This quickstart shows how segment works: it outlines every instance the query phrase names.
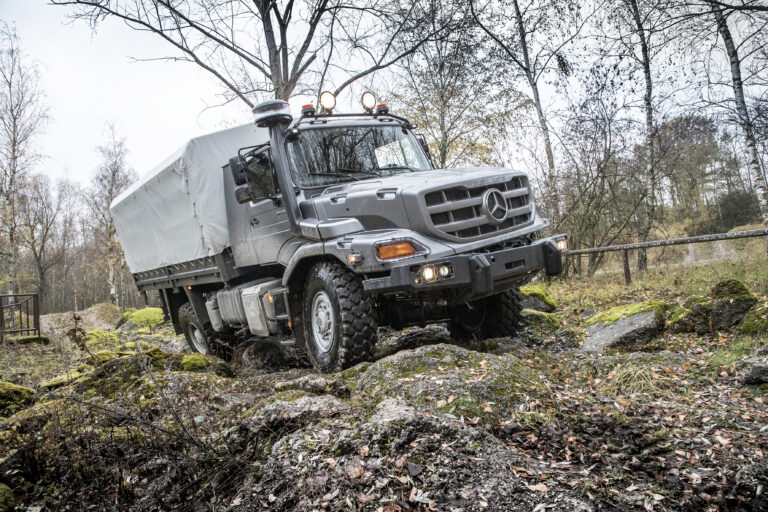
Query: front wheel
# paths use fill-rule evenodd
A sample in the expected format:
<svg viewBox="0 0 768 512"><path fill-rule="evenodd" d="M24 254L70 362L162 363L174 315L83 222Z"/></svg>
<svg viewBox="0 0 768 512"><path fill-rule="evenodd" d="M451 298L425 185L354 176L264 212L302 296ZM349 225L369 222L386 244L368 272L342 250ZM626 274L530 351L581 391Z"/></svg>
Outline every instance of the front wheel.
<svg viewBox="0 0 768 512"><path fill-rule="evenodd" d="M450 322L448 327L452 338L461 341L499 337L510 337L516 335L520 328L522 316L522 297L519 291L514 289L457 307L454 311L454 319Z"/></svg>
<svg viewBox="0 0 768 512"><path fill-rule="evenodd" d="M308 354L315 369L326 373L339 371L371 358L377 338L377 326L373 316L373 309L359 277L341 264L332 262L320 262L314 266L307 277L303 298L304 335Z"/></svg>

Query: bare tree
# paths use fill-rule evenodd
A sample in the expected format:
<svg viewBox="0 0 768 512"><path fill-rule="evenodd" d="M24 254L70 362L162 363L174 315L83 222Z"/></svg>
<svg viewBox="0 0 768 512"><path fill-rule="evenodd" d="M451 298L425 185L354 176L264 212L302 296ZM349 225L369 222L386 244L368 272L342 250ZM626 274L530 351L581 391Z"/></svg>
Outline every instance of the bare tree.
<svg viewBox="0 0 768 512"><path fill-rule="evenodd" d="M570 65L563 50L576 39L586 20L580 14L579 3L568 0L560 0L549 2L538 0L499 2L489 2L481 6L477 0L470 0L469 4L472 17L497 48L503 62L522 75L528 85L543 141L547 161L545 199L556 229L560 219L560 199L558 191L558 177L550 126L541 93L540 84L549 73L555 70L565 74L570 73Z"/></svg>
<svg viewBox="0 0 768 512"><path fill-rule="evenodd" d="M531 104L527 98L518 92L511 83L498 73L496 66L491 64L470 23L464 23L447 36L425 44L416 52L394 67L394 80L388 93L399 112L417 124L429 143L434 163L439 168L484 164L499 164L497 146L505 143L500 134L516 111ZM436 2L430 18L435 26L449 24L443 19L456 15Z"/></svg>
<svg viewBox="0 0 768 512"><path fill-rule="evenodd" d="M48 283L47 276L50 269L59 261L61 254L55 245L55 239L59 234L57 230L59 217L72 192L72 186L66 182L60 182L54 191L48 178L43 175L37 174L31 176L22 192L19 211L20 217L21 236L34 261L37 278L36 287L44 306L48 306L50 300L47 295L48 289Z"/></svg>
<svg viewBox="0 0 768 512"><path fill-rule="evenodd" d="M739 54L739 49L731 32L726 14L718 5L712 2L712 12L717 24L717 30L721 38L729 62L732 84L733 98L738 118L738 123L743 130L748 157L748 164L757 196L761 214L764 225L768 226L768 188L764 174L760 164L754 126L747 104L744 81L742 77L742 61ZM766 242L766 249L768 252L768 236ZM765 23L761 23L761 28L765 29Z"/></svg>
<svg viewBox="0 0 768 512"><path fill-rule="evenodd" d="M116 304L118 296L118 278L125 265L124 258L116 233L115 225L109 210L111 204L117 196L129 187L137 178L136 174L128 165L126 160L127 150L124 139L120 138L117 133L114 125L109 125L107 134L108 140L104 145L99 146L97 150L101 158L101 163L92 179L90 188L86 193L91 220L94 224L96 237L105 261L110 300Z"/></svg>
<svg viewBox="0 0 768 512"><path fill-rule="evenodd" d="M423 11L420 0L404 4L396 0L224 0L213 2L206 0L175 1L167 0L50 0L53 5L69 6L71 18L84 20L94 27L107 17L123 20L133 29L155 33L175 49L175 54L164 59L194 63L213 75L224 87L226 101L238 99L252 107L255 99L263 93L272 93L276 99L289 99L303 83L307 92L321 86L328 76L329 66L333 75L339 75L336 94L355 81L395 63L415 50L443 30L422 30Z"/></svg>
<svg viewBox="0 0 768 512"><path fill-rule="evenodd" d="M6 264L9 277L7 291L12 294L17 292L17 268L21 238L19 231L19 197L30 169L39 156L33 144L34 138L43 128L47 115L43 102L37 69L27 62L19 46L18 38L13 28L3 24L0 28L0 243L0 255Z"/></svg>

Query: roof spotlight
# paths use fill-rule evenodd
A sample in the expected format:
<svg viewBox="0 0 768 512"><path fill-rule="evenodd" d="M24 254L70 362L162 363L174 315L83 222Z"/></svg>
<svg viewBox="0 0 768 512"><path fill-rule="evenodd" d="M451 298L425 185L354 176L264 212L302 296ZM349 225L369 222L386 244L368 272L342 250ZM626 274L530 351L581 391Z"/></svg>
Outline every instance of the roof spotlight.
<svg viewBox="0 0 768 512"><path fill-rule="evenodd" d="M371 91L367 91L363 93L361 99L361 103L366 112L372 113L376 105L376 97Z"/></svg>
<svg viewBox="0 0 768 512"><path fill-rule="evenodd" d="M319 99L319 103L324 113L331 114L336 105L336 101L335 96L330 91L325 91L320 94Z"/></svg>

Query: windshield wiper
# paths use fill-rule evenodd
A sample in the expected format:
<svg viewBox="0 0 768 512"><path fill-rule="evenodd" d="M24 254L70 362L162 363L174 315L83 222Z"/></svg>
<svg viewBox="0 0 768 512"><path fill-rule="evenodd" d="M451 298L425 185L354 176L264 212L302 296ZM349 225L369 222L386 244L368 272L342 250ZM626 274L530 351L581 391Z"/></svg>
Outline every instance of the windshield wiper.
<svg viewBox="0 0 768 512"><path fill-rule="evenodd" d="M356 169L338 168L337 170L345 173L362 174L368 174L381 177L383 176L379 173L374 171L360 170Z"/></svg>
<svg viewBox="0 0 768 512"><path fill-rule="evenodd" d="M412 167L405 165L388 164L383 167L380 167L376 169L379 170L384 170L399 169L403 169L407 170L411 172L417 172L417 170Z"/></svg>
<svg viewBox="0 0 768 512"><path fill-rule="evenodd" d="M345 178L357 181L361 181L361 178L346 173L332 172L326 172L318 173L310 172L307 176L317 176L321 177L325 176L335 178Z"/></svg>

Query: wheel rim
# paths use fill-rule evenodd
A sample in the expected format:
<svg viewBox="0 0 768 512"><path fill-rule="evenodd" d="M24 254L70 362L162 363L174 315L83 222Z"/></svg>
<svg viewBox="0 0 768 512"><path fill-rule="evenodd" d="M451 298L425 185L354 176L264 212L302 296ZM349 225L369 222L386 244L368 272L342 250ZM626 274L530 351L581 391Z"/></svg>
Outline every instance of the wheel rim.
<svg viewBox="0 0 768 512"><path fill-rule="evenodd" d="M329 296L326 292L321 290L317 292L313 299L311 311L311 323L314 340L320 352L329 352L333 346L335 331L335 324L333 304Z"/></svg>
<svg viewBox="0 0 768 512"><path fill-rule="evenodd" d="M461 309L457 319L458 325L468 332L475 332L481 329L486 317L486 309L480 305L465 304L462 309Z"/></svg>
<svg viewBox="0 0 768 512"><path fill-rule="evenodd" d="M189 325L189 335L193 345L197 352L204 354L208 354L208 347L203 334L195 325Z"/></svg>

